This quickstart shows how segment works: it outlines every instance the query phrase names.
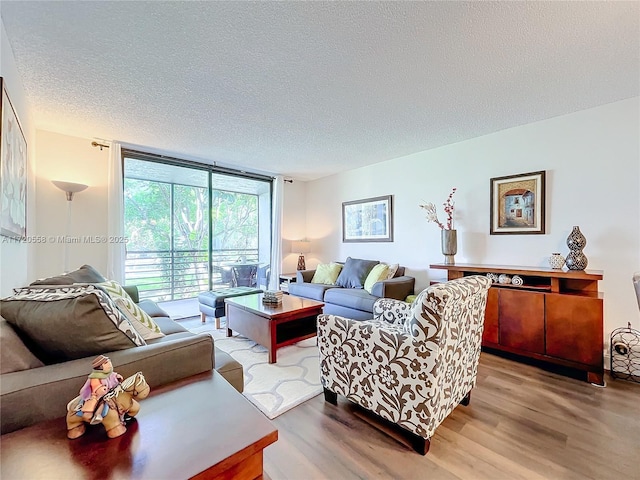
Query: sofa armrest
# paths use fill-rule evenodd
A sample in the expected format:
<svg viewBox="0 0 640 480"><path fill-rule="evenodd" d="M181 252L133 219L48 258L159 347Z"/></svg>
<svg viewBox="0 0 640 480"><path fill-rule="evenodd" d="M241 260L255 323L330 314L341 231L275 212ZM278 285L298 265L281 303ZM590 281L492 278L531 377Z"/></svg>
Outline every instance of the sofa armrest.
<svg viewBox="0 0 640 480"><path fill-rule="evenodd" d="M140 302L138 287L134 285L123 285L123 288L125 291L131 298L136 304Z"/></svg>
<svg viewBox="0 0 640 480"><path fill-rule="evenodd" d="M138 303L138 306L150 316L155 318L156 317L166 317L170 318L169 314L164 310L158 306L156 302L149 300L143 300Z"/></svg>
<svg viewBox="0 0 640 480"><path fill-rule="evenodd" d="M383 298L389 298L399 300L404 300L409 295L413 293L415 284L415 278L408 276L402 276L378 282L373 285L371 293L375 296Z"/></svg>
<svg viewBox="0 0 640 480"><path fill-rule="evenodd" d="M296 282L299 283L310 283L314 275L316 270L314 269L312 270L305 270L297 271L296 276Z"/></svg>
<svg viewBox="0 0 640 480"><path fill-rule="evenodd" d="M375 321L384 321L388 323L403 326L408 317L412 314L412 305L404 301L386 298L380 298L374 303L373 310L373 316Z"/></svg>

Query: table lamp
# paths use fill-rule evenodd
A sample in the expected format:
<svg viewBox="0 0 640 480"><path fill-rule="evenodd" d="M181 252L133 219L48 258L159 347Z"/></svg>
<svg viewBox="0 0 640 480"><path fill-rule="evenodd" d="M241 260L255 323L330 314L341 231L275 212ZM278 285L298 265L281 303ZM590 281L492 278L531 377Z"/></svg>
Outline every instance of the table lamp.
<svg viewBox="0 0 640 480"><path fill-rule="evenodd" d="M298 263L297 266L297 270L306 270L305 262L304 253L310 253L310 246L311 242L306 240L300 241L292 241L292 252L299 253Z"/></svg>

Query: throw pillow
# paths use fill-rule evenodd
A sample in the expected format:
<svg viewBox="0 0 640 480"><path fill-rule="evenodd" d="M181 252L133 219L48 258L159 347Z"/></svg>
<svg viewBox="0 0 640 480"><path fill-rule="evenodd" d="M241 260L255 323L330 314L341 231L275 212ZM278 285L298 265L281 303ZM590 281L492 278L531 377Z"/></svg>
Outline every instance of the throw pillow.
<svg viewBox="0 0 640 480"><path fill-rule="evenodd" d="M328 264L319 264L316 268L316 270L310 283L324 284L331 285L335 285L337 279L342 269L342 265L334 262Z"/></svg>
<svg viewBox="0 0 640 480"><path fill-rule="evenodd" d="M427 294L428 289L425 289L416 295L413 295L413 299L410 306L410 310L411 314L407 315L403 326L403 330L407 333L412 335L412 326L419 323L422 316L422 311L423 307L424 299Z"/></svg>
<svg viewBox="0 0 640 480"><path fill-rule="evenodd" d="M115 304L119 307L120 311L124 314L141 336L146 340L150 340L163 337L165 336L152 318L137 305L129 299L122 297L113 298Z"/></svg>
<svg viewBox="0 0 640 480"><path fill-rule="evenodd" d="M106 280L96 269L89 265L84 265L74 271L56 276L37 280L31 283L31 286L42 285L71 285L75 283L92 283L105 282Z"/></svg>
<svg viewBox="0 0 640 480"><path fill-rule="evenodd" d="M120 310L127 318L142 337L147 340L164 337L165 335L150 315L149 315L138 306L127 293L120 284L114 281L106 281L95 285L106 291Z"/></svg>
<svg viewBox="0 0 640 480"><path fill-rule="evenodd" d="M365 281L372 268L380 262L376 261L358 259L348 257L341 272L336 281L336 285L345 288L362 288Z"/></svg>
<svg viewBox="0 0 640 480"><path fill-rule="evenodd" d="M28 349L8 322L4 318L0 317L0 373L2 374L36 368L44 366L42 362L34 356L32 352Z"/></svg>
<svg viewBox="0 0 640 480"><path fill-rule="evenodd" d="M18 290L16 294L0 301L3 316L18 332L28 340L34 354L46 364L57 363L147 344L103 290L92 285L87 286L70 286L62 288L26 287Z"/></svg>
<svg viewBox="0 0 640 480"><path fill-rule="evenodd" d="M399 264L397 263L393 264L387 264L388 266L387 279L389 279L394 278L399 267Z"/></svg>
<svg viewBox="0 0 640 480"><path fill-rule="evenodd" d="M368 275L365 281L364 286L365 291L371 294L373 285L378 282L387 279L388 271L389 267L387 264L381 263L374 266Z"/></svg>

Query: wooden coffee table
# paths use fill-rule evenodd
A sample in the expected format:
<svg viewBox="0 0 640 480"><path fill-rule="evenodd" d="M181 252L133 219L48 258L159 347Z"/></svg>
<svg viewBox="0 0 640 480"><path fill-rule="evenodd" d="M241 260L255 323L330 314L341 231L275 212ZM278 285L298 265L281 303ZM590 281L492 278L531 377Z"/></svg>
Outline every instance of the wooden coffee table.
<svg viewBox="0 0 640 480"><path fill-rule="evenodd" d="M65 418L43 422L2 436L0 456L2 478L13 479L150 479L184 479L191 478L248 479L263 478L263 449L277 440L278 433L273 424L214 370L153 390L150 396L140 402L141 409L136 419L128 425L126 434L114 439L108 439L102 425L90 426L84 436L74 440L67 440Z"/></svg>
<svg viewBox="0 0 640 480"><path fill-rule="evenodd" d="M267 348L269 353L269 363L276 363L276 352L278 348L315 336L317 332L317 317L322 311L324 303L291 295L283 295L283 302L276 305L262 304L263 294L255 294L226 299L227 337L231 336L233 330Z"/></svg>

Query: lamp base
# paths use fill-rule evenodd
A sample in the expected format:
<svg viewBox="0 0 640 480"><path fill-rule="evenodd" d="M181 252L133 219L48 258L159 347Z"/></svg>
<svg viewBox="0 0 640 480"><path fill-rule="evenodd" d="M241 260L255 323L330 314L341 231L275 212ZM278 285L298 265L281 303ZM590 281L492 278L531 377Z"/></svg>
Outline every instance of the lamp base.
<svg viewBox="0 0 640 480"><path fill-rule="evenodd" d="M304 255L300 254L298 260L297 269L298 271L303 270L307 269L306 268Z"/></svg>

